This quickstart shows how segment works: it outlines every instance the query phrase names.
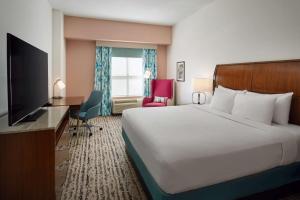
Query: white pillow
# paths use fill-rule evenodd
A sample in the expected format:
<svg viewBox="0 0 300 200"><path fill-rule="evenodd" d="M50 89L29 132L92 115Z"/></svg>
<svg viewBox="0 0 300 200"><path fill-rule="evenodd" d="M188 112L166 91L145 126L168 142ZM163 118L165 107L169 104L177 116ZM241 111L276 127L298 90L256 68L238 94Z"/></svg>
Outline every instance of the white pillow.
<svg viewBox="0 0 300 200"><path fill-rule="evenodd" d="M244 93L248 91L245 90L235 90L221 86L220 84L218 87L218 88L231 92L235 92Z"/></svg>
<svg viewBox="0 0 300 200"><path fill-rule="evenodd" d="M154 98L154 102L160 103L164 103L166 101L167 97L163 97L155 96Z"/></svg>
<svg viewBox="0 0 300 200"><path fill-rule="evenodd" d="M237 116L251 120L271 125L274 110L274 106L276 99L277 98L273 96L261 95L239 94L235 95L234 105L232 110L232 114Z"/></svg>
<svg viewBox="0 0 300 200"><path fill-rule="evenodd" d="M279 124L284 125L288 124L289 118L290 109L293 92L281 94L263 94L251 92L247 92L248 94L255 95L264 95L276 97L274 112L273 116L272 121Z"/></svg>
<svg viewBox="0 0 300 200"><path fill-rule="evenodd" d="M221 111L227 113L231 113L234 102L234 97L235 99L236 92L230 91L225 90L221 88L215 88L214 94L213 96L210 104L210 108Z"/></svg>

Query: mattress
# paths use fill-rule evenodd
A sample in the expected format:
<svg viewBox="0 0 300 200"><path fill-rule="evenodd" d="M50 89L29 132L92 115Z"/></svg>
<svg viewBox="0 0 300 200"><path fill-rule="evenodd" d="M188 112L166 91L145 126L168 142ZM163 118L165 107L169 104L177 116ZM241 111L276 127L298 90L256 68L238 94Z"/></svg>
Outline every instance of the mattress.
<svg viewBox="0 0 300 200"><path fill-rule="evenodd" d="M296 160L298 163L300 160L300 126L298 125L291 124L283 125L276 124L272 124L273 126L283 129L282 131L284 132L293 134L295 136L298 148Z"/></svg>
<svg viewBox="0 0 300 200"><path fill-rule="evenodd" d="M235 117L231 115L211 110L208 106L190 105L183 106L156 108L140 108L130 109L123 112L122 121L122 126L128 138L150 173L156 182L163 191L169 194L174 194L199 188L253 174L282 165L286 165L296 161L298 150L297 135L276 126L270 126Z"/></svg>

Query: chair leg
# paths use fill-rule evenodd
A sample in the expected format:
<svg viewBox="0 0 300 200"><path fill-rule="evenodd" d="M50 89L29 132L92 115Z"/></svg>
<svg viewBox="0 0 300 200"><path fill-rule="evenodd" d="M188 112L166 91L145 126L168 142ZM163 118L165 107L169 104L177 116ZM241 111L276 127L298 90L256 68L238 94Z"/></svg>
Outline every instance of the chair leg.
<svg viewBox="0 0 300 200"><path fill-rule="evenodd" d="M93 134L91 128L92 127L97 127L100 129L98 130L103 130L103 127L95 125L91 125L88 123L88 119L87 121L83 120L85 121L82 121L82 125L80 125L88 129L89 133L89 136L92 136ZM73 135L74 136L78 133L79 127L79 119L77 119L77 127L76 125L77 132L74 132Z"/></svg>
<svg viewBox="0 0 300 200"><path fill-rule="evenodd" d="M92 136L91 126L87 123L89 122L87 120L86 123L85 122L87 129L88 127L89 132L89 136Z"/></svg>

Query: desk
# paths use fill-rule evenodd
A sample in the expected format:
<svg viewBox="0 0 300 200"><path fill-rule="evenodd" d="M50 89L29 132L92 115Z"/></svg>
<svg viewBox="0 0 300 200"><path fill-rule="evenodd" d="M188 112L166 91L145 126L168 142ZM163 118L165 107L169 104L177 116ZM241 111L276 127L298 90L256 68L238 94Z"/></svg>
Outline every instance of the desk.
<svg viewBox="0 0 300 200"><path fill-rule="evenodd" d="M72 96L70 97L64 97L60 99L52 99L54 98L49 99L49 104L51 104L51 106L69 106L70 108L70 110L77 109L77 111L80 107L80 106L84 101L84 97L82 96Z"/></svg>
<svg viewBox="0 0 300 200"><path fill-rule="evenodd" d="M0 199L14 199L19 200L23 199L38 200L50 200L55 199L55 163L56 155L55 148L64 130L68 123L68 106L61 106L57 107L45 107L46 112L35 121L32 122L20 123L14 126L8 126L8 119L7 115L1 118L0 119L0 186Z"/></svg>

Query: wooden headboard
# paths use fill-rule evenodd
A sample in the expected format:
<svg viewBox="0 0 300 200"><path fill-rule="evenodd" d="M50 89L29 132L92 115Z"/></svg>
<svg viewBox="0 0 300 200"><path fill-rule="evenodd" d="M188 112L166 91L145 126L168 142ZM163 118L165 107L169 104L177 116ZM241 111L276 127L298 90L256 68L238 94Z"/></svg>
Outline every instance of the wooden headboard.
<svg viewBox="0 0 300 200"><path fill-rule="evenodd" d="M298 60L270 61L264 62L241 63L231 64L221 64L216 66L214 74L214 88L220 85L233 89L253 91L253 92L274 94L279 93L294 92L291 106L290 117L289 122L291 123L300 125L300 59Z"/></svg>

